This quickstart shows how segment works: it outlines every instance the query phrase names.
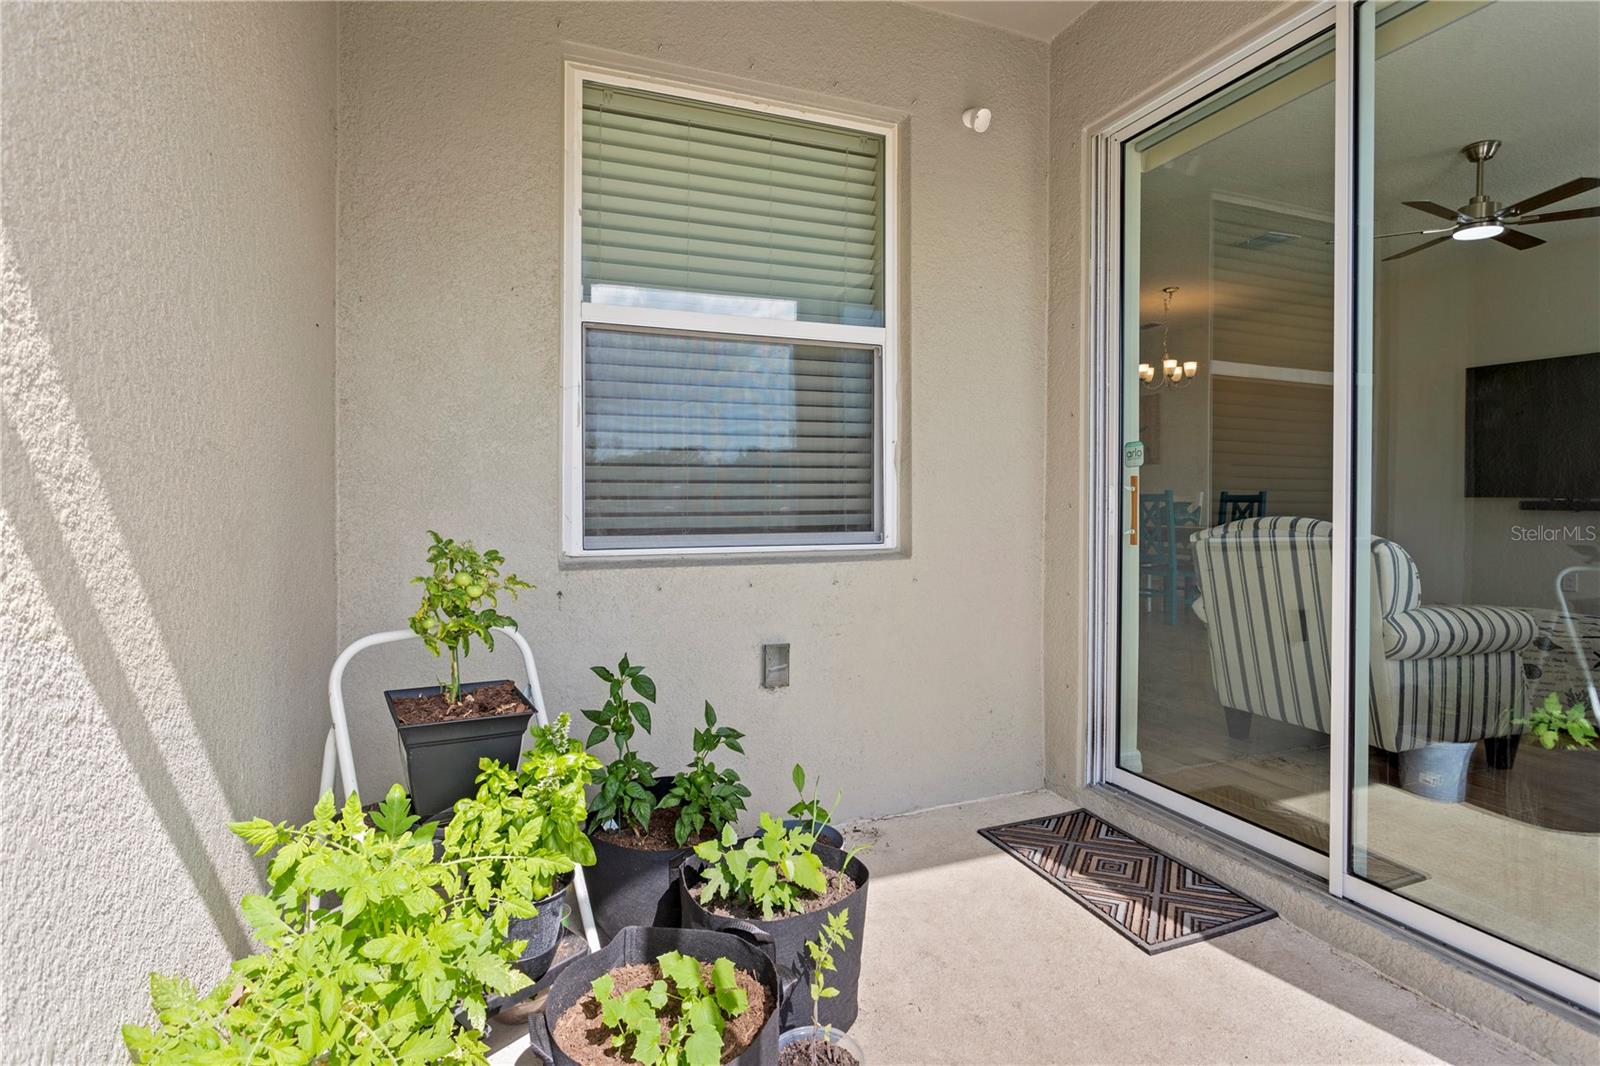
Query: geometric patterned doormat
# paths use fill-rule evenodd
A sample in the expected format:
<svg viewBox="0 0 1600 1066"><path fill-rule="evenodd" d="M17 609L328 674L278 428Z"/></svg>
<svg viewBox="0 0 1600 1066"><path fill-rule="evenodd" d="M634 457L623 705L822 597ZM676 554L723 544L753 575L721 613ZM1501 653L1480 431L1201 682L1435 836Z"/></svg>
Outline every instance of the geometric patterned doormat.
<svg viewBox="0 0 1600 1066"><path fill-rule="evenodd" d="M1055 885L1149 954L1208 939L1270 919L1275 914L1081 809L978 830L980 834Z"/></svg>

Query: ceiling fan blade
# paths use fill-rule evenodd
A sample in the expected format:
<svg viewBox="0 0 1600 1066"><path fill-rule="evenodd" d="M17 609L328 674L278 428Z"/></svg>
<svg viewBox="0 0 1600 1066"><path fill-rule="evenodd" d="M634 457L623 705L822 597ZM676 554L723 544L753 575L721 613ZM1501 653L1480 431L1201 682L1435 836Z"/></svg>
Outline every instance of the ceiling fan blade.
<svg viewBox="0 0 1600 1066"><path fill-rule="evenodd" d="M1431 235L1443 233L1453 233L1457 227L1448 227L1399 232L1376 235L1373 239L1378 240L1404 236ZM1332 240L1324 243L1333 244Z"/></svg>
<svg viewBox="0 0 1600 1066"><path fill-rule="evenodd" d="M1442 236L1415 246L1404 251L1385 257L1383 261L1391 261L1411 255L1451 239L1449 236Z"/></svg>
<svg viewBox="0 0 1600 1066"><path fill-rule="evenodd" d="M1456 222L1461 220L1460 212L1431 201L1403 201L1404 205L1430 214Z"/></svg>
<svg viewBox="0 0 1600 1066"><path fill-rule="evenodd" d="M1506 229L1491 239L1509 246L1517 250L1527 250L1546 243L1543 239L1511 229Z"/></svg>
<svg viewBox="0 0 1600 1066"><path fill-rule="evenodd" d="M1502 215L1514 215L1534 210L1538 208L1600 187L1600 177L1579 177L1513 204L1504 209Z"/></svg>
<svg viewBox="0 0 1600 1066"><path fill-rule="evenodd" d="M1591 207L1553 212L1542 213L1537 215L1509 220L1511 224L1518 226L1541 223L1600 217L1600 207Z"/></svg>

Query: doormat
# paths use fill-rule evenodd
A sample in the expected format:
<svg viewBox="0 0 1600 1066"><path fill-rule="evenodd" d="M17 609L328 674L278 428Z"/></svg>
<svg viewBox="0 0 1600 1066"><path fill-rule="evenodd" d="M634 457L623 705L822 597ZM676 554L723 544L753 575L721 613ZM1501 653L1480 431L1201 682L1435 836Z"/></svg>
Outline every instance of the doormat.
<svg viewBox="0 0 1600 1066"><path fill-rule="evenodd" d="M1276 914L1129 835L1083 809L978 830L982 836L1033 870L1149 954L1213 938L1273 918Z"/></svg>

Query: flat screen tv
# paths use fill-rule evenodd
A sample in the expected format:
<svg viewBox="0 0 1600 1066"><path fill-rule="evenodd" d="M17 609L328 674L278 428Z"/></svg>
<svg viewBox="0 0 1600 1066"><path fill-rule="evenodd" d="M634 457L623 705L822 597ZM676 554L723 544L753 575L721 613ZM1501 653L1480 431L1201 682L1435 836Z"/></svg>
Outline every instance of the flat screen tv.
<svg viewBox="0 0 1600 1066"><path fill-rule="evenodd" d="M1466 496L1472 497L1511 498L1557 504L1600 500L1600 352L1467 368L1466 387Z"/></svg>

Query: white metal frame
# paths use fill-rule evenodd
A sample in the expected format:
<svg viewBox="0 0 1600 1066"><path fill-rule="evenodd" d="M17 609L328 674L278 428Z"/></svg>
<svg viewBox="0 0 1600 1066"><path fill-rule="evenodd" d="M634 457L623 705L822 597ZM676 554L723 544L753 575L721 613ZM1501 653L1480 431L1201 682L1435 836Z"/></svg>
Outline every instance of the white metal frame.
<svg viewBox="0 0 1600 1066"><path fill-rule="evenodd" d="M1335 37L1335 256L1333 544L1334 597L1330 654L1332 707L1350 708L1355 678L1365 676L1364 640L1357 640L1363 589L1356 586L1353 563L1363 533L1356 493L1369 490L1359 472L1370 464L1371 388L1371 300L1362 296L1372 277L1372 55L1360 52L1359 43L1374 41L1372 3L1319 4L1287 15L1248 42L1204 66L1177 87L1170 88L1095 127L1086 176L1091 186L1091 234L1085 267L1090 409L1087 581L1090 624L1085 627L1088 705L1087 781L1115 785L1327 880L1327 890L1593 1012L1600 1012L1600 981L1365 880L1350 868L1352 825L1365 825L1364 788L1355 788L1353 751L1365 749L1364 727L1348 713L1333 715L1330 739L1330 853L1324 855L1118 767L1118 726L1122 530L1121 416L1124 243L1122 145L1183 108L1333 26Z"/></svg>
<svg viewBox="0 0 1600 1066"><path fill-rule="evenodd" d="M900 194L900 125L815 107L790 105L752 95L655 75L648 76L585 62L565 63L562 329L561 548L563 559L576 560L895 552L900 545L900 239L898 203ZM884 215L884 326L868 327L588 303L582 300L582 100L585 82L640 89L866 132L885 138ZM877 411L875 488L877 535L861 542L815 541L799 536L727 544L726 538L707 538L701 544L595 548L584 546L582 342L586 325L777 341L817 342L868 348L876 353Z"/></svg>
<svg viewBox="0 0 1600 1066"><path fill-rule="evenodd" d="M334 788L336 773L343 797L359 791L342 689L343 675L350 661L360 652L376 646L421 638L409 630L394 630L370 634L351 643L338 656L330 672L328 690L332 724L325 741L318 796L325 794ZM530 646L516 629L498 626L493 628L504 637L511 639L520 651L527 680L527 693L539 725L549 724L536 666ZM584 934L591 953L601 949L582 866L574 866L572 885ZM524 733L522 750L526 753L530 736Z"/></svg>

